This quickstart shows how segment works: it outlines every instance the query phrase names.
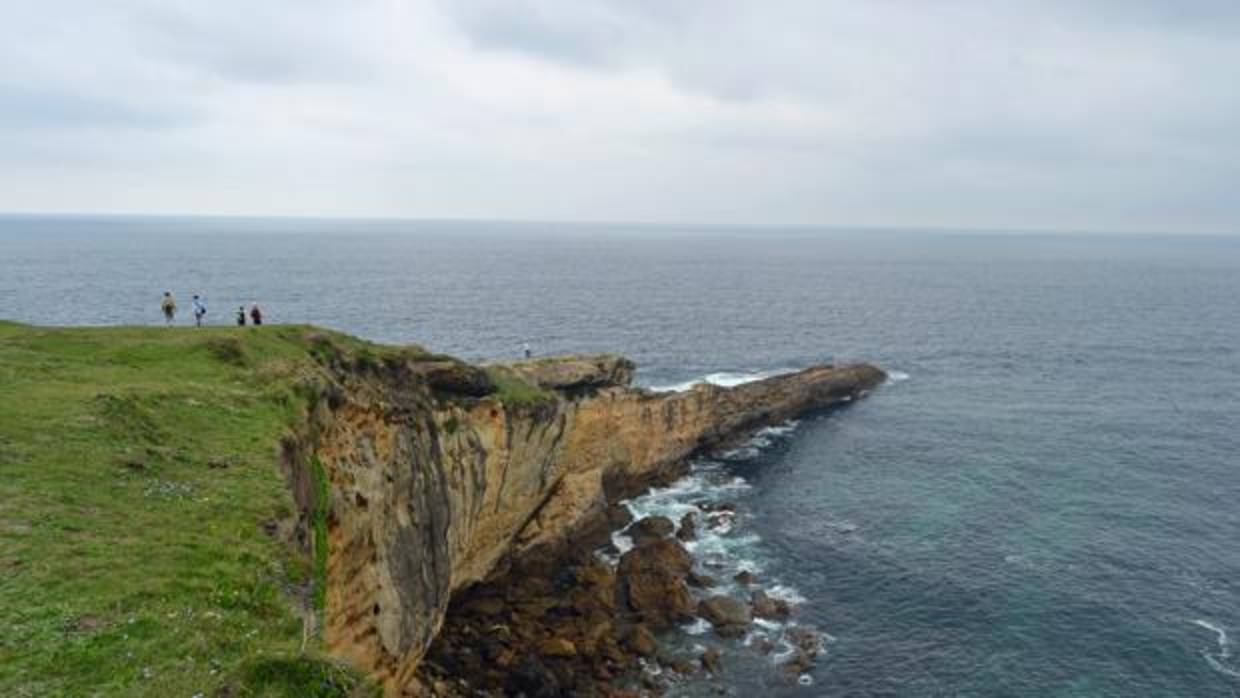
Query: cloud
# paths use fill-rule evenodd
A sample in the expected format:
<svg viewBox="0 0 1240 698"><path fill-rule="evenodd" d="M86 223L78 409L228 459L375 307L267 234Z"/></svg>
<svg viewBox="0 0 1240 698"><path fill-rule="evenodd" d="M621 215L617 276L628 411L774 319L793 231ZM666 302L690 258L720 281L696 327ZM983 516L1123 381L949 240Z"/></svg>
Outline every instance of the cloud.
<svg viewBox="0 0 1240 698"><path fill-rule="evenodd" d="M52 0L0 8L0 209L329 214L1003 227L1240 230L1240 205L1228 191L1240 172L1240 90L1232 74L1240 59L1240 5L1229 1L1019 2L880 0L865 3L829 1L653 0L272 0L263 3L124 0L109 3Z"/></svg>
<svg viewBox="0 0 1240 698"><path fill-rule="evenodd" d="M95 127L141 129L158 129L191 122L194 117L193 111L167 104L146 105L133 103L126 100L87 94L83 92L32 87L25 85L0 85L0 128L70 129L80 127Z"/></svg>

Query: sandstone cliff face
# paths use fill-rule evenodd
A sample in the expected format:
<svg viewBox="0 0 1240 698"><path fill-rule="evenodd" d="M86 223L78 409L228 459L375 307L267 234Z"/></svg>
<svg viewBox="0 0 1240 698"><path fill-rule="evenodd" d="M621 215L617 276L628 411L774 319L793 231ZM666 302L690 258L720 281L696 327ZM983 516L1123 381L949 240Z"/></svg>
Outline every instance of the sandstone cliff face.
<svg viewBox="0 0 1240 698"><path fill-rule="evenodd" d="M646 484L671 479L692 452L803 412L858 396L883 380L884 374L873 366L818 367L728 389L704 385L683 393L653 393L629 387L633 366L622 357L600 356L521 362L507 369L550 392L542 399L507 405L494 394L485 373L459 363L406 363L336 371L337 381L316 408L307 448L321 464L327 481L327 555L324 636L329 651L372 673L394 695L414 687L416 666L441 626L452 593L484 578L504 561L546 546L560 545L601 520L609 500L634 493Z"/></svg>

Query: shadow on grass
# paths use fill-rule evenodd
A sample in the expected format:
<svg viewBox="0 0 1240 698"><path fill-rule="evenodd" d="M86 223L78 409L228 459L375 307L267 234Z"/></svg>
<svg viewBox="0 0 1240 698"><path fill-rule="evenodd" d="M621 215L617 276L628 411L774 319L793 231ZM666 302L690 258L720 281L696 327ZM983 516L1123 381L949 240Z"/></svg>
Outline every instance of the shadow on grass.
<svg viewBox="0 0 1240 698"><path fill-rule="evenodd" d="M302 655L293 657L272 657L250 662L241 671L242 696L266 696L288 698L378 698L382 694L378 688L347 667L333 661L309 655Z"/></svg>

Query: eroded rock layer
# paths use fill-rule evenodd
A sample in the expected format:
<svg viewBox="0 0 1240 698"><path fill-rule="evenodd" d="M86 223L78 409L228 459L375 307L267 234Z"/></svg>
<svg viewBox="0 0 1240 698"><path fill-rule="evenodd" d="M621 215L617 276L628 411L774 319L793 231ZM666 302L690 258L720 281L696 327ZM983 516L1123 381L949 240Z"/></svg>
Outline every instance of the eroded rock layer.
<svg viewBox="0 0 1240 698"><path fill-rule="evenodd" d="M415 690L417 666L442 624L452 593L482 580L503 564L606 527L608 502L677 475L689 455L765 425L858 396L882 381L885 374L870 365L821 366L728 389L705 385L680 393L654 393L629 386L634 366L621 357L606 355L518 363L503 369L534 390L520 396L497 390L487 371L453 361L387 361L381 364L333 365L334 384L325 387L297 457L319 462L328 501L314 503L305 473L293 475L299 498L326 513L327 561L323 636L329 651L372 673L394 695Z"/></svg>

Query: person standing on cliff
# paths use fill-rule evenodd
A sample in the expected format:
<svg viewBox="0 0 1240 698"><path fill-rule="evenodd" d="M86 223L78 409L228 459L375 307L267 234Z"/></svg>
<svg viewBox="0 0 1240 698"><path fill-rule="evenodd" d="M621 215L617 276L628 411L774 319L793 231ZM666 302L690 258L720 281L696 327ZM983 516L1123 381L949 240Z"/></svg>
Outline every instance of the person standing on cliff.
<svg viewBox="0 0 1240 698"><path fill-rule="evenodd" d="M262 311L256 301L251 304L250 312L249 313L252 325L257 326L261 326L263 317Z"/></svg>
<svg viewBox="0 0 1240 698"><path fill-rule="evenodd" d="M196 326L201 328L203 319L207 311L204 303L199 295L195 294L192 299L192 308Z"/></svg>
<svg viewBox="0 0 1240 698"><path fill-rule="evenodd" d="M523 352L524 358L529 359L532 355L532 351L530 346L528 342L523 344Z"/></svg>
<svg viewBox="0 0 1240 698"><path fill-rule="evenodd" d="M236 324L243 327L246 323L246 311L244 306L239 306L236 315Z"/></svg>
<svg viewBox="0 0 1240 698"><path fill-rule="evenodd" d="M163 296L160 306L164 316L167 326L172 326L175 316L177 306L173 297L170 291L166 291Z"/></svg>

